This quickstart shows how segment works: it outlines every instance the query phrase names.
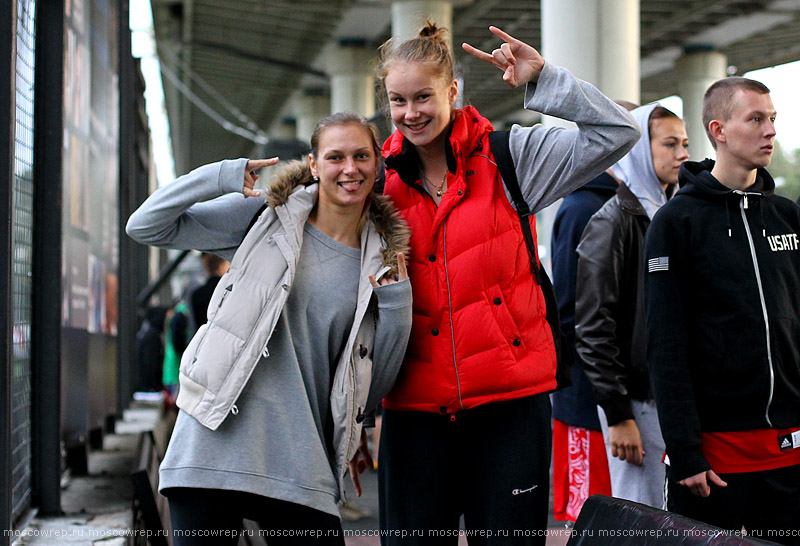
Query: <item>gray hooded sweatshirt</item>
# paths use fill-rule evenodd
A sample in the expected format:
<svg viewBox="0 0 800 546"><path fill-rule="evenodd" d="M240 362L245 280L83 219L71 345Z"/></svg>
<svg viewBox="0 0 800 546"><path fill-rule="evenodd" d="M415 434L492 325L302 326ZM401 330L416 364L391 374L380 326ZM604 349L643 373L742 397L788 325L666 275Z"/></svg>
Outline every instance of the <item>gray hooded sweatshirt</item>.
<svg viewBox="0 0 800 546"><path fill-rule="evenodd" d="M651 220L660 207L666 204L668 198L654 170L649 131L649 119L653 110L660 105L657 101L634 109L631 113L641 129L642 135L630 151L611 168L612 174L628 186L636 197Z"/></svg>

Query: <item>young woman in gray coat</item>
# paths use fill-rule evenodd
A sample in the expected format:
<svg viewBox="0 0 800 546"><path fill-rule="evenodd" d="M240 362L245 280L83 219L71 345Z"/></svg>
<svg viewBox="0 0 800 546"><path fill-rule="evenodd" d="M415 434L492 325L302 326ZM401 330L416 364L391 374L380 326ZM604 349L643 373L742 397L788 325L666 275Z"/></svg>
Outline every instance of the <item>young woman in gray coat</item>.
<svg viewBox="0 0 800 546"><path fill-rule="evenodd" d="M336 114L320 121L312 137L312 152L308 161L288 163L276 176L264 198L254 187L257 169L276 163L278 159L225 161L203 166L156 191L129 219L127 233L139 242L164 247L210 251L232 261L229 272L220 280L209 305L208 321L196 334L182 357L178 405L181 409L160 473L160 490L169 498L174 545L236 544L243 518L258 521L271 544L344 544L337 506L342 495L345 472L358 466L363 413L375 407L392 386L403 357L411 326L411 291L404 258L408 242L408 229L387 199L372 192L380 160L375 127L354 114Z"/></svg>

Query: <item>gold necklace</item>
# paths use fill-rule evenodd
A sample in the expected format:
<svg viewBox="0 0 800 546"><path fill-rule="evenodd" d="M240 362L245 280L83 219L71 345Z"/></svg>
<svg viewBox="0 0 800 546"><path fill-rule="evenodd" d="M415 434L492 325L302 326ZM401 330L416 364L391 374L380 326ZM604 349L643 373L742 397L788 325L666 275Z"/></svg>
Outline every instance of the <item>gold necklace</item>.
<svg viewBox="0 0 800 546"><path fill-rule="evenodd" d="M445 190L444 191L444 186L447 180L447 171L445 171L442 181L438 186L434 184L425 176L423 176L426 182L431 188L435 189L436 195L441 198Z"/></svg>

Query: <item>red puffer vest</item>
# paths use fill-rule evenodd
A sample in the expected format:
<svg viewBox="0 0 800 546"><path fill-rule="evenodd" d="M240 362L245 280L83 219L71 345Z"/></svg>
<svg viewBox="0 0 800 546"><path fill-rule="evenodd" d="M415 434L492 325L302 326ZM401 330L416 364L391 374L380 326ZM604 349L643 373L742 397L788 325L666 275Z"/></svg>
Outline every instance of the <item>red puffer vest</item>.
<svg viewBox="0 0 800 546"><path fill-rule="evenodd" d="M389 409L449 413L491 402L518 398L556 389L556 355L551 329L546 321L546 301L530 270L527 250L516 213L509 203L489 145L488 136L493 126L471 106L458 110L452 126L447 153L449 171L447 189L438 208L420 184L416 149L397 131L385 142L386 174L385 190L411 227L409 273L413 291L413 325L406 357L394 387L383 403Z"/></svg>

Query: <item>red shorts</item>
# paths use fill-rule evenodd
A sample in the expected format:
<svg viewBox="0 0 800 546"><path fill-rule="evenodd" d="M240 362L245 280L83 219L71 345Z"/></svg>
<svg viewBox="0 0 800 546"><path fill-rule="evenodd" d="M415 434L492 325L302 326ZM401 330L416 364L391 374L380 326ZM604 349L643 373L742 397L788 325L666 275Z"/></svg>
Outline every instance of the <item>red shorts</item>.
<svg viewBox="0 0 800 546"><path fill-rule="evenodd" d="M553 500L554 518L558 521L576 521L582 507L588 496L599 494L611 496L611 486L605 444L602 432L571 426L554 419L553 424Z"/></svg>

